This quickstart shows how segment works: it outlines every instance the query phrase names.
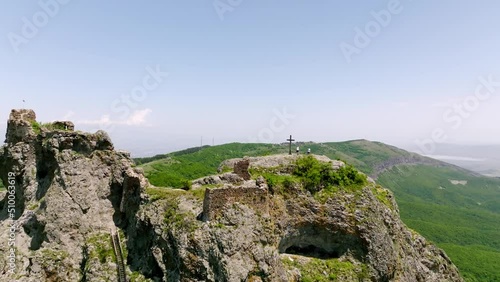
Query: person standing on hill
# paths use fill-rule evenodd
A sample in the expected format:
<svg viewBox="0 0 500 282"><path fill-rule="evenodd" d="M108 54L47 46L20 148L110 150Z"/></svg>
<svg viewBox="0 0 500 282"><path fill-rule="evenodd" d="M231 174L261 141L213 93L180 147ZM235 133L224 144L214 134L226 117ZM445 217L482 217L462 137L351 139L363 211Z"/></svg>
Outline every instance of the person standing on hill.
<svg viewBox="0 0 500 282"><path fill-rule="evenodd" d="M300 150L298 146L296 149L296 152L298 155Z"/></svg>

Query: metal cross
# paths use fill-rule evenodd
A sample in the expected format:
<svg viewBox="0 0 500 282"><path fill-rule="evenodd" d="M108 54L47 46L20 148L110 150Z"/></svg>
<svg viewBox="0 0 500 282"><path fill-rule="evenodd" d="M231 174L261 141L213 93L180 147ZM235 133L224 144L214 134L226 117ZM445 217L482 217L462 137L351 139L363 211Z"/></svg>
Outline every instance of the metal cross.
<svg viewBox="0 0 500 282"><path fill-rule="evenodd" d="M292 135L290 135L290 138L285 141L289 141L289 155L293 154L292 153L292 141L295 141L295 139L292 139Z"/></svg>

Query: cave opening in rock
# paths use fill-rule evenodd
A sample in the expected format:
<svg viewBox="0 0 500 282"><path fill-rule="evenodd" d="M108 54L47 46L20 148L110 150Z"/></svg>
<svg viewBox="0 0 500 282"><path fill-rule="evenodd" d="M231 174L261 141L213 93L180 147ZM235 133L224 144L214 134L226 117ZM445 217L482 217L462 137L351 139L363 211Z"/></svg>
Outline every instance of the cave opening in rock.
<svg viewBox="0 0 500 282"><path fill-rule="evenodd" d="M339 253L334 250L332 251L325 250L325 249L314 245L300 246L293 245L291 246L285 250L285 253L290 254L299 255L318 258L323 259L340 258Z"/></svg>
<svg viewBox="0 0 500 282"><path fill-rule="evenodd" d="M279 246L280 253L297 255L322 259L328 259L339 258L348 255L353 257L359 260L363 260L366 255L366 250L360 238L354 234L336 230L332 230L325 226L317 224L307 224L295 228L287 233L282 239Z"/></svg>

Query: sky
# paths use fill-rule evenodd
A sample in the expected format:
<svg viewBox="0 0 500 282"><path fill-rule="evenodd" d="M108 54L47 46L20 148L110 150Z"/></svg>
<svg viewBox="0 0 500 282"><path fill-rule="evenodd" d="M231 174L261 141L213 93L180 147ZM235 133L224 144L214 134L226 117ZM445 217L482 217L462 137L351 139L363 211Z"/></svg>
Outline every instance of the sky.
<svg viewBox="0 0 500 282"><path fill-rule="evenodd" d="M42 0L38 1L1 1L0 6L0 119L0 134L4 134L10 110L14 108L29 108L35 110L39 121L72 120L80 131L107 130L117 148L130 151L136 156L153 155L195 146L239 142L282 143L292 133L297 140L319 142L364 139L379 141L431 155L437 143L476 144L500 144L500 69L499 2L400 0L378 1L273 1L265 0L153 1Z"/></svg>

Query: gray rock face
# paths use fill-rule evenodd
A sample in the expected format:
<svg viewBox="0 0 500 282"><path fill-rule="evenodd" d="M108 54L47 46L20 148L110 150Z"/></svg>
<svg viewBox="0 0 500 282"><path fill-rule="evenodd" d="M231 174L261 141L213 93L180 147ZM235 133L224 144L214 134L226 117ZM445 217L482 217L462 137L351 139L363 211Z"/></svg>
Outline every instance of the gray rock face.
<svg viewBox="0 0 500 282"><path fill-rule="evenodd" d="M20 109L22 110L12 110L9 118L7 126L6 143L13 144L25 141L29 142L35 137L35 133L32 127L32 123L36 120L36 113L32 110Z"/></svg>
<svg viewBox="0 0 500 282"><path fill-rule="evenodd" d="M31 110L13 111L8 122L7 145L0 149L0 175L4 183L7 183L9 173L15 174L15 203L14 222L9 219L7 197L2 197L0 216L0 253L7 254L12 247L16 255L14 274L9 273L10 266L6 256L0 256L0 281L7 281L14 278L18 281L80 281L84 276L87 281L101 281L104 277L116 281L116 269L111 257L98 258L110 248L109 238L101 240L103 236L109 236L110 229L126 226L139 208L141 191L148 183L142 174L132 168L132 161L127 155L113 151L113 145L105 131L93 134L59 131L43 131L36 135L31 127L35 117ZM8 246L9 228L13 222L18 226L15 235L15 246Z"/></svg>
<svg viewBox="0 0 500 282"><path fill-rule="evenodd" d="M33 130L34 112L27 110L13 111L8 122L7 144L0 148L0 176L6 185L10 174L15 176L15 201L11 220L8 193L0 192L0 254L15 254L14 262L6 255L0 256L0 281L119 281L109 230L117 228L124 243L126 272L133 281L299 281L311 273L324 276L333 275L340 281L463 281L456 268L442 251L405 226L400 220L398 208L391 193L372 183L355 192L341 190L325 198L314 197L296 183L285 189L271 189L263 177L247 180L234 172L210 176L193 181L193 190L189 191L150 187L141 170L134 168L128 153L115 151L108 135L102 131L92 134L61 130ZM250 168L271 168L283 177L297 156L280 155L248 159ZM220 167L234 167L241 159L225 161ZM15 245L9 246L12 223L18 228L14 231ZM342 166L342 162L330 161L335 169ZM320 160L330 162L326 157L314 156Z"/></svg>
<svg viewBox="0 0 500 282"><path fill-rule="evenodd" d="M148 276L169 281L299 281L324 263L333 263L333 267L317 270L316 274L327 278L336 264L343 265L334 275L341 281L386 281L421 282L463 281L456 268L443 251L428 242L421 236L407 228L400 220L398 207L389 191L371 183L357 192L338 191L324 202L313 197L307 192L296 187L283 194L269 193L266 203L261 200L248 197L248 189L267 189L262 177L236 185L219 175L204 178L197 181L196 189L203 189L203 185L208 185L209 197L205 196L204 201L196 198L189 192L179 192L150 204L142 206L138 214L137 226L128 230L129 241L141 241L138 247L131 245L129 251L132 257L142 258L133 261L134 268L142 268L154 264L156 272L152 270ZM269 163L269 157L252 159L250 163ZM155 255L145 251L144 246L157 249ZM215 197L213 192L218 190L219 195ZM382 196L384 201L378 199Z"/></svg>
<svg viewBox="0 0 500 282"><path fill-rule="evenodd" d="M75 127L73 122L69 121L56 121L52 123L55 128L59 128L66 131L74 131L74 129Z"/></svg>
<svg viewBox="0 0 500 282"><path fill-rule="evenodd" d="M252 168L258 167L261 168L267 168L282 167L285 169L291 163L296 160L303 155L295 155L282 154L280 155L274 155L262 157L247 157L243 159L232 159L222 162L218 169L219 172L221 172L226 168L233 168L238 163L242 161L249 161L249 167ZM337 169L345 164L342 161L332 160L325 156L315 155L311 155L315 158L320 161L327 162L331 162L333 168Z"/></svg>

